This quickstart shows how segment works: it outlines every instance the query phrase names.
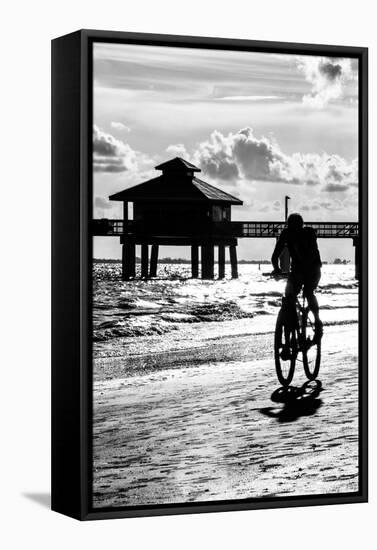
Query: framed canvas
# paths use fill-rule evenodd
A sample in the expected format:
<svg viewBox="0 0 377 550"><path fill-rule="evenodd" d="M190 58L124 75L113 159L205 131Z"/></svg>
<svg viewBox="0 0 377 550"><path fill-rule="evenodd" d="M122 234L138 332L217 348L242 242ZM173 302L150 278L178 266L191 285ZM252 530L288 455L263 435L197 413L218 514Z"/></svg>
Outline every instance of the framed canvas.
<svg viewBox="0 0 377 550"><path fill-rule="evenodd" d="M367 500L367 48L83 30L52 40L52 509L78 519L92 519L363 502Z"/></svg>

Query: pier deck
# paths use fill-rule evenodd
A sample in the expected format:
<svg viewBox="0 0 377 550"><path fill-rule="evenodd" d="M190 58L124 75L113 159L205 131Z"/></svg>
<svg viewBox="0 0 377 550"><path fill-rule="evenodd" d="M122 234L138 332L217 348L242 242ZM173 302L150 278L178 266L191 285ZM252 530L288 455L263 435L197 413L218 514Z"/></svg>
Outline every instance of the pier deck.
<svg viewBox="0 0 377 550"><path fill-rule="evenodd" d="M209 229L207 226L205 232L207 235L210 228L212 235L217 235L226 236L230 238L277 238L285 227L285 222L281 221L234 221L230 222L212 222ZM135 221L126 221L119 219L93 219L92 232L93 236L122 236L125 234L131 234L140 237L144 234L151 234L164 236L169 225L158 227L154 227L152 231L148 231L148 227ZM318 238L357 238L359 234L359 224L356 222L309 222L304 225L314 228ZM186 233L187 235L200 233L200 228L196 227L192 227Z"/></svg>

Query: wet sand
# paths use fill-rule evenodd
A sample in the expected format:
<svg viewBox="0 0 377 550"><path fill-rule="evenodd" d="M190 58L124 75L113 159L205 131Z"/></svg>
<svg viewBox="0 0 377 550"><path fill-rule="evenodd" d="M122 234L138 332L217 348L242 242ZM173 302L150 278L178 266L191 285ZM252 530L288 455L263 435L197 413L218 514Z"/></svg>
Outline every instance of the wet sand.
<svg viewBox="0 0 377 550"><path fill-rule="evenodd" d="M271 400L271 394L278 386L274 367L271 334L238 337L210 343L194 352L184 351L138 358L136 369L130 370L122 359L97 362L94 389L94 467L93 506L123 506L280 496L354 492L358 491L358 399L357 324L326 327L323 342L322 364L319 378L322 382L321 391L289 403L277 403ZM299 387L306 381L300 364L292 384Z"/></svg>

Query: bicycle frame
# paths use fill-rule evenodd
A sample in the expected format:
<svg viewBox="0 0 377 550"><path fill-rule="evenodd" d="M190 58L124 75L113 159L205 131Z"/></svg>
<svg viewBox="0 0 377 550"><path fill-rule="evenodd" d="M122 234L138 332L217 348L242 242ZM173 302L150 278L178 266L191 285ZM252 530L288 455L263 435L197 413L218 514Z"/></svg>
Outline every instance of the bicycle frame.
<svg viewBox="0 0 377 550"><path fill-rule="evenodd" d="M295 298L294 305L287 297L283 296L282 301L282 306L278 314L275 332L275 342L274 347L276 372L279 380L284 387L290 384L294 374L296 361L302 361L305 373L309 380L314 380L317 376L320 368L321 352L321 342L315 336L316 331L315 325L309 317L311 310L308 305L307 297L303 289ZM315 355L309 358L309 351L313 348L315 351ZM286 350L287 346L290 348L290 352ZM299 355L302 355L302 359L298 359ZM312 335L310 329L314 330Z"/></svg>

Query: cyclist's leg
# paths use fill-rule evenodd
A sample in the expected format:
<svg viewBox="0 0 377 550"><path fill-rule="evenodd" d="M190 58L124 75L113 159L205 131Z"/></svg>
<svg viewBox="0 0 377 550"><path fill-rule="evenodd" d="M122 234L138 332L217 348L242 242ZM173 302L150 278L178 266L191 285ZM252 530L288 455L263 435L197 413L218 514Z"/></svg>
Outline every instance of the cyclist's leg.
<svg viewBox="0 0 377 550"><path fill-rule="evenodd" d="M303 284L302 276L298 273L290 272L288 278L285 290L285 295L286 305L289 310L290 314L295 314L297 296L301 289Z"/></svg>
<svg viewBox="0 0 377 550"><path fill-rule="evenodd" d="M319 306L318 301L314 293L314 290L306 290L306 297L308 302L308 306L309 308L313 313L315 320L316 324L317 323L321 322L319 315Z"/></svg>
<svg viewBox="0 0 377 550"><path fill-rule="evenodd" d="M301 277L298 274L290 272L288 276L283 303L286 318L288 322L284 326L285 344L283 347L282 353L281 355L283 359L288 359L290 356L290 346L289 344L296 313L295 311L297 294L299 293L302 285Z"/></svg>
<svg viewBox="0 0 377 550"><path fill-rule="evenodd" d="M313 313L315 320L316 335L321 337L323 332L322 323L319 314L319 304L314 292L318 285L319 281L321 277L321 271L319 267L315 272L308 277L305 278L304 285L304 293L307 299L309 308Z"/></svg>

